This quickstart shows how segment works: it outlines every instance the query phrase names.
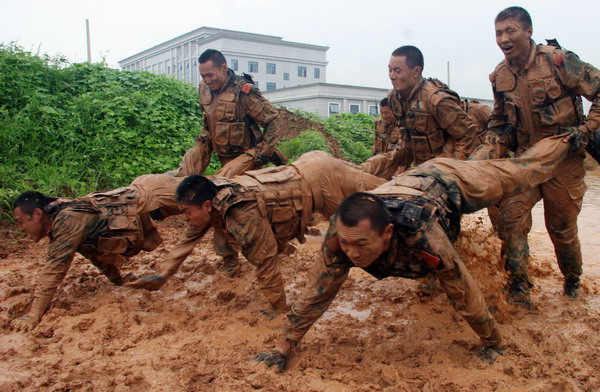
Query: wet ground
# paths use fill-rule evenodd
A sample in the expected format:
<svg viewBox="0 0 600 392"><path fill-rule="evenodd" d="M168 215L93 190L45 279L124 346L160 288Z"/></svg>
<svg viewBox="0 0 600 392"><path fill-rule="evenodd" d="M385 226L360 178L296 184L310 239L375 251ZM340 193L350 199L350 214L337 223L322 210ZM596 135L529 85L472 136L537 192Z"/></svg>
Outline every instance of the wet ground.
<svg viewBox="0 0 600 392"><path fill-rule="evenodd" d="M532 272L536 286L533 292L534 309L528 310L506 304L501 289L506 279L498 255L500 245L483 213L466 218L458 248L479 283L507 341L508 351L492 365L481 362L473 353L479 346L476 336L450 306L444 294L421 292L416 281L393 279L377 281L362 271L352 271L340 294L323 318L308 332L285 373L278 374L249 360L257 353L269 349L282 324L281 317L270 321L259 312L267 306L258 291L252 267L244 261L241 276L229 279L219 269L219 261L207 239L160 292L147 292L112 286L87 262L78 256L57 295L51 309L34 331L26 334L0 330L0 391L433 391L600 391L600 263L599 259L600 171L594 171L586 177L589 187L579 225L585 263L582 298L574 303L562 295L562 282L543 223L541 205L535 208L534 228L530 236ZM43 261L47 243L32 244L6 226L0 228L0 327L25 311L35 283L35 273ZM294 254L281 260L289 298L293 301L305 287L306 275L323 238L312 235ZM177 217L161 224L160 230L167 242L158 251L133 257L124 269L131 279L157 270L166 252L172 246L185 223ZM316 229L325 229L322 221Z"/></svg>

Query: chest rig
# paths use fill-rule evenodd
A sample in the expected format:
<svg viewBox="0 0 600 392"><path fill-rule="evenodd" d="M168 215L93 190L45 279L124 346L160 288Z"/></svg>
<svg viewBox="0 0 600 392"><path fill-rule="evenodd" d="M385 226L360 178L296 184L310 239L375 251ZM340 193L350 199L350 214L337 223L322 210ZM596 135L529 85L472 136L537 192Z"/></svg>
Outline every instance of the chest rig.
<svg viewBox="0 0 600 392"><path fill-rule="evenodd" d="M442 99L450 97L460 103L459 96L446 85L437 79L430 78L423 81L421 86L406 102L402 102L393 92L389 101L393 110L401 125L406 127L414 155L416 164L422 163L442 153L447 137L446 133L430 113L435 110L435 108Z"/></svg>
<svg viewBox="0 0 600 392"><path fill-rule="evenodd" d="M564 60L564 56L567 52L548 45L538 45L536 49L535 58L528 68L521 71L520 75L515 75L509 68L505 61L501 63L490 77L496 91L504 97L504 108L508 121L516 130L518 154L545 137L553 135L560 126L578 126L583 118L583 110L581 98L565 88L557 73L556 66L561 66Z"/></svg>
<svg viewBox="0 0 600 392"><path fill-rule="evenodd" d="M200 101L206 124L205 128L209 131L213 149L218 155L228 157L236 157L252 146L256 145L256 137L251 129L257 125L246 114L240 102L240 94L248 94L253 90L253 85L232 74L225 87L219 93L213 93L205 83L200 83L199 88Z"/></svg>
<svg viewBox="0 0 600 392"><path fill-rule="evenodd" d="M220 214L224 218L230 208L240 203L247 202L255 202L260 215L264 218L268 219L277 238L281 240L289 240L296 237L300 242L304 242L304 232L310 211L303 201L303 195L307 192L302 181L302 178L294 167L280 166L246 172L243 176L237 176L230 180L226 179L216 179L210 180L219 188L212 204Z"/></svg>

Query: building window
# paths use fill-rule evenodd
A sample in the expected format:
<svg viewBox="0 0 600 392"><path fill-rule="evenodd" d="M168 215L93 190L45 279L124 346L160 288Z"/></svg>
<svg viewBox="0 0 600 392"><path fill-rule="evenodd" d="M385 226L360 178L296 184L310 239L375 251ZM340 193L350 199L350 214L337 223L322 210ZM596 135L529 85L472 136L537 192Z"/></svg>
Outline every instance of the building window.
<svg viewBox="0 0 600 392"><path fill-rule="evenodd" d="M254 61L249 61L248 64L248 72L257 73L258 71L258 62Z"/></svg>
<svg viewBox="0 0 600 392"><path fill-rule="evenodd" d="M333 115L339 113L340 111L340 107L339 103L329 103L329 115Z"/></svg>
<svg viewBox="0 0 600 392"><path fill-rule="evenodd" d="M258 89L259 85L259 82L258 81L254 81L253 85L254 84Z"/></svg>
<svg viewBox="0 0 600 392"><path fill-rule="evenodd" d="M298 76L301 77L306 77L307 75L307 68L303 66L298 66Z"/></svg>
<svg viewBox="0 0 600 392"><path fill-rule="evenodd" d="M290 76L289 73L284 73L283 76L283 80L289 80Z"/></svg>
<svg viewBox="0 0 600 392"><path fill-rule="evenodd" d="M360 105L356 104L350 104L349 107L349 112L353 114L356 114L360 112Z"/></svg>
<svg viewBox="0 0 600 392"><path fill-rule="evenodd" d="M272 63L267 63L266 66L266 73L269 74L276 74L276 64Z"/></svg>
<svg viewBox="0 0 600 392"><path fill-rule="evenodd" d="M369 114L374 117L378 115L378 109L377 105L369 105Z"/></svg>
<svg viewBox="0 0 600 392"><path fill-rule="evenodd" d="M236 59L232 59L231 61L230 59L231 65L231 67L233 71L238 71L238 60Z"/></svg>
<svg viewBox="0 0 600 392"><path fill-rule="evenodd" d="M318 68L314 68L314 78L316 79L320 79L320 69Z"/></svg>
<svg viewBox="0 0 600 392"><path fill-rule="evenodd" d="M266 91L268 91L275 90L276 88L276 83L268 82L266 84Z"/></svg>

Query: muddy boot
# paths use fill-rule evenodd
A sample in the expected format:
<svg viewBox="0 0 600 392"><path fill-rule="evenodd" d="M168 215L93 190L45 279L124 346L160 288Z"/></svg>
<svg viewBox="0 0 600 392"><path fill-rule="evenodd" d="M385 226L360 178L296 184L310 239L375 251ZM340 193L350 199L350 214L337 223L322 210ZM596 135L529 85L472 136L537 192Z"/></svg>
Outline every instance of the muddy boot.
<svg viewBox="0 0 600 392"><path fill-rule="evenodd" d="M522 280L518 279L513 279L515 280L510 280L505 288L507 292L506 297L507 302L511 303L511 304L531 309L532 305L530 294L530 287L528 283Z"/></svg>
<svg viewBox="0 0 600 392"><path fill-rule="evenodd" d="M570 300L575 300L578 298L580 290L580 282L579 278L569 278L565 280L564 289L564 294L569 297Z"/></svg>
<svg viewBox="0 0 600 392"><path fill-rule="evenodd" d="M494 363L498 356L504 355L504 351L506 350L506 346L501 346L495 345L497 346L486 346L481 349L477 354L479 358L486 362L490 364Z"/></svg>
<svg viewBox="0 0 600 392"><path fill-rule="evenodd" d="M223 269L226 275L230 277L234 277L239 271L240 267L238 256L237 254L227 256L223 257Z"/></svg>
<svg viewBox="0 0 600 392"><path fill-rule="evenodd" d="M122 286L124 282L119 270L120 269L116 266L111 264L107 264L101 269L100 269L103 274L109 279L109 281L118 286Z"/></svg>

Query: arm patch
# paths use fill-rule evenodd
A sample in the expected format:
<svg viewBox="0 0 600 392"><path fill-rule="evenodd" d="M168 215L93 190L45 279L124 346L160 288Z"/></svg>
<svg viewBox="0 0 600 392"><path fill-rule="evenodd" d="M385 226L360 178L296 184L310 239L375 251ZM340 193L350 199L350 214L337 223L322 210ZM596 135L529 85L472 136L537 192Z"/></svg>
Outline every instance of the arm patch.
<svg viewBox="0 0 600 392"><path fill-rule="evenodd" d="M248 94L252 91L253 87L253 85L249 83L244 83L241 88L241 91L246 94Z"/></svg>

